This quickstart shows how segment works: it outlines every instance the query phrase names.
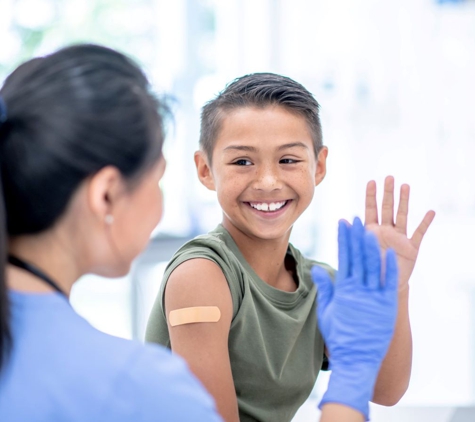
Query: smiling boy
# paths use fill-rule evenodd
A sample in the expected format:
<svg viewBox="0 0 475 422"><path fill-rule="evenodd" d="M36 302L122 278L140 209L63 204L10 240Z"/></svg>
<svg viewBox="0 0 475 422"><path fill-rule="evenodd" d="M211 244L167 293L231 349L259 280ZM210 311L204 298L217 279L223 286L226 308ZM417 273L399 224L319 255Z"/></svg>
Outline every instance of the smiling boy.
<svg viewBox="0 0 475 422"><path fill-rule="evenodd" d="M182 356L215 399L220 413L227 422L266 421L290 421L311 391L322 365L324 344L318 329L315 314L316 291L310 276L311 266L318 264L333 274L331 267L305 258L289 242L292 225L310 204L316 187L325 178L328 149L323 145L317 101L303 86L286 77L267 73L247 75L236 80L203 108L200 149L194 156L199 179L208 189L215 190L223 213L222 224L208 235L200 236L183 246L170 261L147 328L146 339L163 344ZM377 404L394 405L406 391L410 375L412 355L412 343L408 311L408 282L423 237L434 216L430 211L410 240L406 234L409 187L403 184L396 221L393 216L394 180L386 178L381 225L378 220L375 182L368 183L366 207L366 225L378 235L383 247L392 247L398 255L400 270L399 310L396 331L389 351L379 373L373 399ZM186 312L195 307L211 307L219 312L219 320L195 319L195 323L170 324L170 311Z"/></svg>

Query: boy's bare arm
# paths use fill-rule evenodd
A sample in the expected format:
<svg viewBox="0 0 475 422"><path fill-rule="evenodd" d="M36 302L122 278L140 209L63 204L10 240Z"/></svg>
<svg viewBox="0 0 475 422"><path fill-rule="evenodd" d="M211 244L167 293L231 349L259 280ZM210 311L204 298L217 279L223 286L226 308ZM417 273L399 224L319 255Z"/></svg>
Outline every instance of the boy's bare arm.
<svg viewBox="0 0 475 422"><path fill-rule="evenodd" d="M422 240L435 215L433 211L428 211L410 239L407 235L407 227L409 200L409 185L401 185L400 200L396 216L394 216L394 177L388 176L385 181L381 212L381 221L379 221L376 197L376 185L373 180L367 184L366 199L365 226L377 235L382 249L392 248L397 254L399 270L399 291L398 316L394 336L390 347L381 367L375 387L373 402L389 406L396 404L402 397L407 389L409 383L412 364L412 338L408 310L409 280L415 265Z"/></svg>
<svg viewBox="0 0 475 422"><path fill-rule="evenodd" d="M398 305L398 313L396 325L393 338L385 358L381 366L376 382L372 402L386 406L393 406L403 397L408 387L410 379L412 364L412 337L408 311L408 289L403 292L399 292Z"/></svg>
<svg viewBox="0 0 475 422"><path fill-rule="evenodd" d="M215 306L219 308L221 316L218 322L193 323L175 326L168 325L169 329L172 350L184 358L193 372L200 380L214 398L219 412L226 422L239 422L239 416L236 395L232 375L228 349L228 338L233 312L232 300L228 284L219 266L207 259L194 259L185 262L176 268L171 275L168 281L165 293L165 305L167 317L171 311L190 307Z"/></svg>
<svg viewBox="0 0 475 422"><path fill-rule="evenodd" d="M364 422L365 420L363 414L347 406L335 403L326 403L322 408L320 422Z"/></svg>

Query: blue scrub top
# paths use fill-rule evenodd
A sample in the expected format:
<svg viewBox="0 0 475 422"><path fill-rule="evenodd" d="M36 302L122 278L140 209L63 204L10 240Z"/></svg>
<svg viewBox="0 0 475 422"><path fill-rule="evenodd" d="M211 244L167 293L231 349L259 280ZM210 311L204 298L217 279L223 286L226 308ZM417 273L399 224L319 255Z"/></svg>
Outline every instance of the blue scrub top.
<svg viewBox="0 0 475 422"><path fill-rule="evenodd" d="M10 292L12 310L11 321L14 345L9 359L0 374L0 421L9 422L110 421L118 422L127 421L139 422L152 421L220 421L213 400L198 381L190 373L183 361L163 348L117 338L98 331L72 309L68 301L59 293L37 294Z"/></svg>

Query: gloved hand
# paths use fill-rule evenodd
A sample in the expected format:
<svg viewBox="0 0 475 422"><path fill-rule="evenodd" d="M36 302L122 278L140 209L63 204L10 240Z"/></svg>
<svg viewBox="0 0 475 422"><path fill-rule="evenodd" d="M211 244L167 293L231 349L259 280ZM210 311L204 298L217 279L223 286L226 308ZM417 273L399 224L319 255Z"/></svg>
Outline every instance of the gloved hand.
<svg viewBox="0 0 475 422"><path fill-rule="evenodd" d="M334 285L326 271L316 265L312 270L312 277L317 286L317 310L319 326L329 352L331 376L328 389L324 395L319 407L328 402L343 404L362 412L368 421L369 414L369 401L372 397L378 372L393 335L397 313L397 301L398 273L396 255L390 248L386 253L385 273L382 277L381 253L376 236L372 233L366 232L360 219L356 217L352 226L340 220L338 233L339 253L339 269Z"/></svg>

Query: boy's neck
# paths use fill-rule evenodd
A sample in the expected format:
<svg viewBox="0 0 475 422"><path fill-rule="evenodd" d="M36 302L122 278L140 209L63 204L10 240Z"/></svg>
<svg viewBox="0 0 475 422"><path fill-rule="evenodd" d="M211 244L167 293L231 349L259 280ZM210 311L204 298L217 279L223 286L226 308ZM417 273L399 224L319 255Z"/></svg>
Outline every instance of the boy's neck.
<svg viewBox="0 0 475 422"><path fill-rule="evenodd" d="M290 235L290 230L283 238L269 240L252 237L242 232L231 223L225 220L222 224L228 231L244 257L248 263L259 277L268 284L277 289L291 292L296 290L298 286L294 278L295 269L292 266L286 267L286 256L288 248Z"/></svg>

